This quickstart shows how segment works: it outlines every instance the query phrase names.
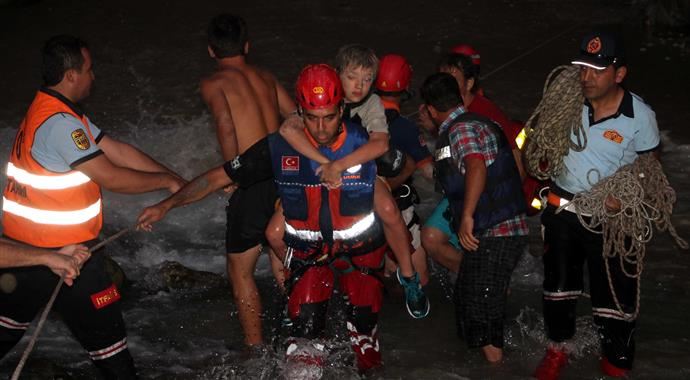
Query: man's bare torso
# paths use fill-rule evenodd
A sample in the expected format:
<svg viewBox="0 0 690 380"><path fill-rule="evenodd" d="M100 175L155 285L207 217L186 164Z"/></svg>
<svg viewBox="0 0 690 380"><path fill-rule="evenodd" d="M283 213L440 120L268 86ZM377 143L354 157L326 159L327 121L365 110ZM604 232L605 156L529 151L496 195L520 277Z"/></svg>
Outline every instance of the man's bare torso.
<svg viewBox="0 0 690 380"><path fill-rule="evenodd" d="M212 75L202 80L201 85L202 96L213 115L224 159L229 160L242 153L270 133L277 131L279 124L279 112L275 78L267 72L247 64L243 63L230 66L222 67Z"/></svg>

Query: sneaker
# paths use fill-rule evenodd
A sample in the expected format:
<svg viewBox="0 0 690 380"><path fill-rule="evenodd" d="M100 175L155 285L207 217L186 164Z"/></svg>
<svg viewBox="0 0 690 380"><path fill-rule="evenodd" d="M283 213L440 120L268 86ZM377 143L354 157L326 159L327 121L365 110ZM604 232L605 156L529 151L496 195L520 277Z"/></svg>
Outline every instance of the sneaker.
<svg viewBox="0 0 690 380"><path fill-rule="evenodd" d="M626 378L628 374L629 370L618 367L609 362L606 357L602 357L600 361L601 371L607 376L617 378Z"/></svg>
<svg viewBox="0 0 690 380"><path fill-rule="evenodd" d="M399 268L396 273L397 279L404 289L405 293L405 298L407 311L413 318L418 319L426 317L429 313L430 309L430 304L421 286L418 273L416 273L410 278L406 278L401 274Z"/></svg>
<svg viewBox="0 0 690 380"><path fill-rule="evenodd" d="M539 380L557 380L563 367L567 364L567 355L565 351L552 348L548 348L546 354L535 371L534 377Z"/></svg>

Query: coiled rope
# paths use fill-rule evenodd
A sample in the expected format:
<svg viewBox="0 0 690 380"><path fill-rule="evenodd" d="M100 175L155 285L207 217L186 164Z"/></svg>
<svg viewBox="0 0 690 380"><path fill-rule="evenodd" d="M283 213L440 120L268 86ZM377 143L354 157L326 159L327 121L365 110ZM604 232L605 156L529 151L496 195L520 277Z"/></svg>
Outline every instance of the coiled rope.
<svg viewBox="0 0 690 380"><path fill-rule="evenodd" d="M581 151L586 147L587 139L581 119L584 97L582 93L579 78L579 68L574 65L563 65L555 68L548 76L543 91L543 96L535 110L526 122L527 142L525 153L528 172L535 177L542 180L558 175L562 169L563 157L568 154L569 150ZM575 143L570 139L571 135L575 137Z"/></svg>
<svg viewBox="0 0 690 380"><path fill-rule="evenodd" d="M632 163L619 168L614 174L594 184L589 191L575 194L570 204L574 204L579 221L589 231L603 235L603 246L602 253L605 264L611 295L618 310L627 320L635 320L639 314L641 288L640 283L646 251L646 243L652 239L654 225L659 232L668 231L680 248L688 250L688 243L678 235L670 220L677 194L670 185L660 163L651 152L641 155ZM609 266L611 259L617 258L621 270L627 277L636 279L638 289L634 314L625 314L616 294ZM619 210L612 210L605 205L612 199L619 201L621 206ZM563 205L555 212L559 212L568 205Z"/></svg>

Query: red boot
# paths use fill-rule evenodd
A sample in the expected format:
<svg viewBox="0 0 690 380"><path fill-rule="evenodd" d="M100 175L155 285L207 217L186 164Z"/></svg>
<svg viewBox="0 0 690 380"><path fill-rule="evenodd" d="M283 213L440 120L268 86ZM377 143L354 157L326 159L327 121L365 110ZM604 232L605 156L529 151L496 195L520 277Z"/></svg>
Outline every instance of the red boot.
<svg viewBox="0 0 690 380"><path fill-rule="evenodd" d="M549 347L544 357L537 368L534 374L534 377L539 380L557 380L563 367L567 364L567 355L565 351Z"/></svg>
<svg viewBox="0 0 690 380"><path fill-rule="evenodd" d="M610 377L619 378L626 378L628 374L629 370L618 367L610 363L606 357L602 357L600 361L601 371L606 375Z"/></svg>
<svg viewBox="0 0 690 380"><path fill-rule="evenodd" d="M353 324L347 321L347 327L349 331L351 345L355 353L357 365L359 372L363 373L375 368L382 366L382 358L379 349L379 344L377 336L377 327L374 328L370 335L366 334L359 334Z"/></svg>

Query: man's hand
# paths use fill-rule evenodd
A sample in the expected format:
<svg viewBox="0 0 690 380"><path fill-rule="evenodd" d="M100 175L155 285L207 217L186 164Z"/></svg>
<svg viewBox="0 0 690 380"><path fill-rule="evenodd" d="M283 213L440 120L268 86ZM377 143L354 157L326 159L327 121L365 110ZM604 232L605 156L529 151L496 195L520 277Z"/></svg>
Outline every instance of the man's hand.
<svg viewBox="0 0 690 380"><path fill-rule="evenodd" d="M620 200L611 195L608 195L605 201L605 206L608 212L616 212L620 211L622 206Z"/></svg>
<svg viewBox="0 0 690 380"><path fill-rule="evenodd" d="M474 221L472 217L462 217L460 227L458 233L459 242L463 248L469 251L476 251L479 246L479 240L473 235Z"/></svg>
<svg viewBox="0 0 690 380"><path fill-rule="evenodd" d="M64 278L64 283L71 287L75 278L80 274L80 270L83 265L91 256L86 246L80 244L78 245L69 245L64 247L55 253L48 253L46 256L46 264L55 274Z"/></svg>
<svg viewBox="0 0 690 380"><path fill-rule="evenodd" d="M316 174L320 176L320 179L327 187L332 189L340 187L342 184L342 170L333 162L328 162L330 163L323 164L316 169Z"/></svg>
<svg viewBox="0 0 690 380"><path fill-rule="evenodd" d="M155 205L146 208L142 211L137 220L137 230L144 230L149 232L152 231L152 224L163 219L169 210L169 207L165 206L162 202Z"/></svg>

